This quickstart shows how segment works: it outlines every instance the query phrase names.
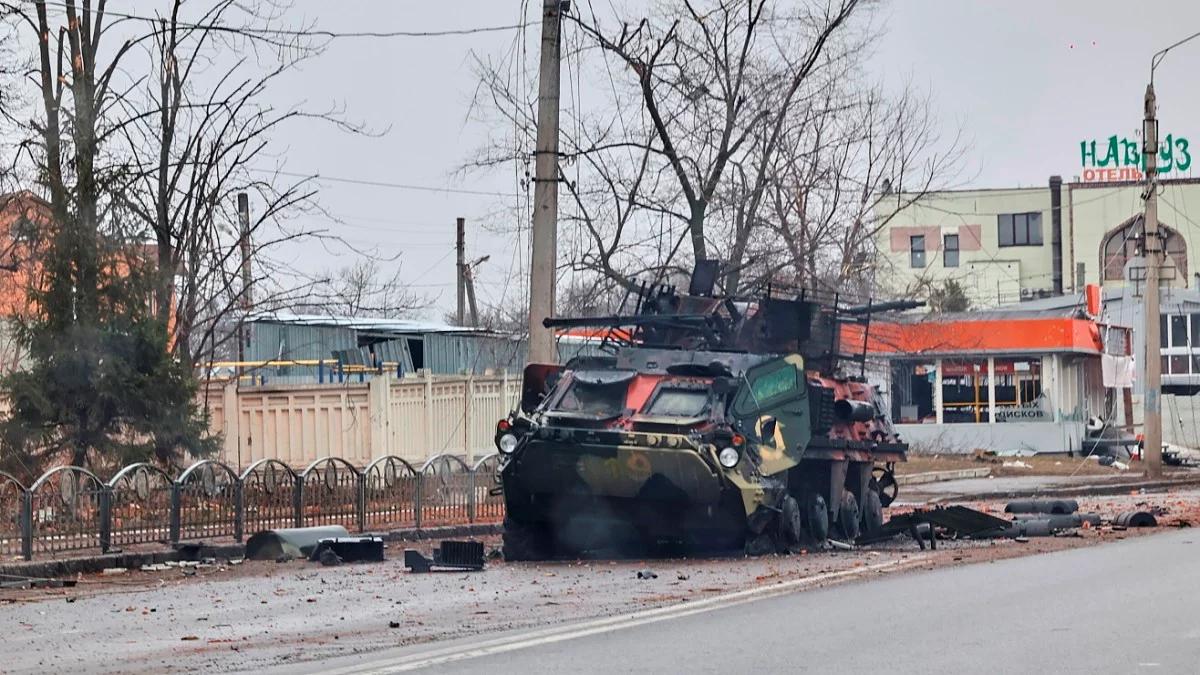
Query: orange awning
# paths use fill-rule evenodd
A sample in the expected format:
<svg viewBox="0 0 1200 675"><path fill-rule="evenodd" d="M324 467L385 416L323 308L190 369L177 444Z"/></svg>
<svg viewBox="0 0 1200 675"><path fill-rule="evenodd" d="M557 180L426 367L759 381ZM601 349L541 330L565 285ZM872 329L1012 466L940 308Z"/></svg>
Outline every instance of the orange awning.
<svg viewBox="0 0 1200 675"><path fill-rule="evenodd" d="M918 323L896 323L872 322L865 334L867 354L964 354L1018 352L1034 353L1067 352L1099 354L1104 351L1098 323L1084 319L1061 318L1011 318L1000 320L927 321ZM842 351L853 353L863 349L865 326L849 323L841 328Z"/></svg>

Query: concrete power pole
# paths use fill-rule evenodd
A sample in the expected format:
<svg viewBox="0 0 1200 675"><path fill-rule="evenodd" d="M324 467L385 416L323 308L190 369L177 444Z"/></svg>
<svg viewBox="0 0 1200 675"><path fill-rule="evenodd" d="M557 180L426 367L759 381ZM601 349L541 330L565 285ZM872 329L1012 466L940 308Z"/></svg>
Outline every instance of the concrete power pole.
<svg viewBox="0 0 1200 675"><path fill-rule="evenodd" d="M248 311L252 306L252 285L250 225L250 216L247 192L238 192L237 197L237 203L240 225L240 238L242 293L242 300L241 305L243 309Z"/></svg>
<svg viewBox="0 0 1200 675"><path fill-rule="evenodd" d="M553 314L555 306L558 175L560 73L560 56L561 0L543 0L543 13L540 60L538 112L535 159L534 208L531 239L532 244L529 301L529 363L553 363L557 360L553 332L542 324L543 320Z"/></svg>
<svg viewBox="0 0 1200 675"><path fill-rule="evenodd" d="M456 273L457 309L456 313L457 325L465 326L466 285L465 232L465 219L460 217L456 221L456 250L457 258Z"/></svg>
<svg viewBox="0 0 1200 675"><path fill-rule="evenodd" d="M1161 245L1158 228L1156 163L1158 148L1155 92L1152 83L1147 86L1144 104L1143 152L1145 164L1144 223L1145 287L1144 307L1145 317L1144 332L1145 336L1144 429L1143 444L1148 478L1159 478L1162 474L1161 377L1159 287L1160 268L1162 264Z"/></svg>
<svg viewBox="0 0 1200 675"><path fill-rule="evenodd" d="M240 191L237 195L237 205L240 230L239 245L241 258L240 267L242 290L240 306L242 310L242 315L238 324L238 362L245 361L246 335L246 323L252 306L252 295L253 291L252 282L250 228L250 213L247 193ZM238 377L243 372L240 365L236 370Z"/></svg>

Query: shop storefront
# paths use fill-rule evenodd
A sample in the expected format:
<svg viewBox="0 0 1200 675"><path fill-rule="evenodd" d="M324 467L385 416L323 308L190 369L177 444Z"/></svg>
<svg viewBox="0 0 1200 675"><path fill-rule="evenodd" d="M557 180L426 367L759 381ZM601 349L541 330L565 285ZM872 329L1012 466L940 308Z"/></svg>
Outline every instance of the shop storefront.
<svg viewBox="0 0 1200 675"><path fill-rule="evenodd" d="M1122 396L1110 373L1121 371L1130 353L1128 328L1100 324L1089 318L1017 310L951 315L909 323L873 323L867 332L853 337L866 340L868 355L884 367L878 371L892 415L903 438L922 451L968 453L978 449L1064 452L1080 450L1091 419L1092 426L1119 418ZM1105 369L1104 360L1120 362Z"/></svg>

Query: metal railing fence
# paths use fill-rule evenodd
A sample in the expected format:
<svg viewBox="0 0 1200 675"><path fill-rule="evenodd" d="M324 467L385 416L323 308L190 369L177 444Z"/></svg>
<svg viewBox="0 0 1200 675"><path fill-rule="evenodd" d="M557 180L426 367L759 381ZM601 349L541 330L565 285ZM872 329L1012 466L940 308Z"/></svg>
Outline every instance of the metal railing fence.
<svg viewBox="0 0 1200 675"><path fill-rule="evenodd" d="M256 462L240 474L219 460L200 460L175 477L155 465L140 463L124 467L106 482L86 468L67 466L52 468L27 487L11 474L0 473L0 558L32 560L36 556L58 556L64 553L93 550L110 552L123 546L230 538L240 543L248 534L273 528L340 524L352 531L446 526L502 520L504 513L503 497L495 489L500 456L492 454L471 465L454 455L436 455L416 469L402 458L386 455L361 470L342 458L329 457L316 460L299 473L280 461L268 459Z"/></svg>

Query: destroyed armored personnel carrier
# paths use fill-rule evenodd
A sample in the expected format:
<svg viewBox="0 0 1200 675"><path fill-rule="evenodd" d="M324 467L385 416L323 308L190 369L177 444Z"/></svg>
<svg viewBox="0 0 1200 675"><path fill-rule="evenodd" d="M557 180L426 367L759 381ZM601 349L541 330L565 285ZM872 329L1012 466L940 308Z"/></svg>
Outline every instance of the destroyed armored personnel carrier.
<svg viewBox="0 0 1200 675"><path fill-rule="evenodd" d="M495 442L502 455L499 478L506 505L504 555L512 561L585 554L618 555L667 550L690 552L743 548L749 555L825 545L829 538L851 541L882 526L882 509L896 497L893 463L904 460L907 447L897 436L874 387L864 380L864 353L841 353L842 326L854 322L865 337L872 313L918 306L910 302L846 307L836 296L823 302L806 292L795 297L715 298L694 280L687 295L668 287L642 288L629 316L546 319L546 325L563 331L583 327L603 330L605 355L574 358L564 365L530 364L525 370L521 407L497 424Z"/></svg>

